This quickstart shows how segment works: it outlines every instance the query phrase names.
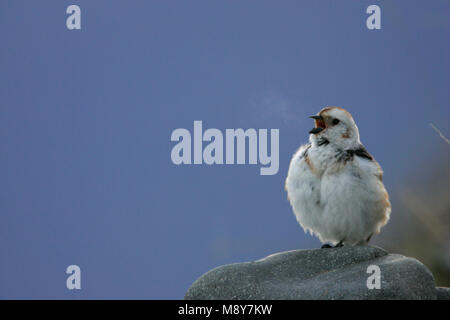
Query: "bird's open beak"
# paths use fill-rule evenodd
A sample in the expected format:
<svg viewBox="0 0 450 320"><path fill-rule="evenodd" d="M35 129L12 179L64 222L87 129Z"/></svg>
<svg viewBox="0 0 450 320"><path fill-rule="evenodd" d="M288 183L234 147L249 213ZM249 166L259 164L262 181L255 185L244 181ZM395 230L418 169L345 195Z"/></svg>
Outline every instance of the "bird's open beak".
<svg viewBox="0 0 450 320"><path fill-rule="evenodd" d="M310 116L310 118L314 119L315 123L315 127L308 133L312 134L316 134L319 133L326 128L326 126L324 120L322 116L314 115L315 116Z"/></svg>

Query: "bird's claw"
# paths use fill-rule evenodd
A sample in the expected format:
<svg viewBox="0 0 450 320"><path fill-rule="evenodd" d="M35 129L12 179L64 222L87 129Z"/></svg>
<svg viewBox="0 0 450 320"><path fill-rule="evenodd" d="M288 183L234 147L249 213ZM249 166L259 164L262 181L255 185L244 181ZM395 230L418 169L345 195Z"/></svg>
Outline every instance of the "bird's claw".
<svg viewBox="0 0 450 320"><path fill-rule="evenodd" d="M343 241L341 241L334 246L336 248L343 247L344 246Z"/></svg>
<svg viewBox="0 0 450 320"><path fill-rule="evenodd" d="M327 244L322 245L321 248L321 249L328 248L339 248L344 246L343 241L341 241L334 246Z"/></svg>

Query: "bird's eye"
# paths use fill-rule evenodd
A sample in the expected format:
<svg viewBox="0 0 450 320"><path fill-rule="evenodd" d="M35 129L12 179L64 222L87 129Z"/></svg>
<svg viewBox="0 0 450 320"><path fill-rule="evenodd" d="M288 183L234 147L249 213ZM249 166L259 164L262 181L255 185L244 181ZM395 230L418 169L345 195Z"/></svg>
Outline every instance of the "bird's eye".
<svg viewBox="0 0 450 320"><path fill-rule="evenodd" d="M339 119L333 119L332 123L333 125L337 125L340 121Z"/></svg>

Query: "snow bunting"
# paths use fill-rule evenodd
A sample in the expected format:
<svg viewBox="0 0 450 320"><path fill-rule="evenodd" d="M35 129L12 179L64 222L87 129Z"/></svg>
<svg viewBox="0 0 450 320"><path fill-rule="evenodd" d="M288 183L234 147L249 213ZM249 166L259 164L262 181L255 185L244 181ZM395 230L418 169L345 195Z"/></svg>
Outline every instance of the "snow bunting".
<svg viewBox="0 0 450 320"><path fill-rule="evenodd" d="M382 182L382 169L361 143L358 129L350 113L344 109L337 107L326 107L313 117L316 126L310 131L309 143L300 147L291 160L285 186L289 200L297 220L304 230L319 237L322 243L329 242L338 247L345 245L366 245L369 241L373 234L378 234L380 230L389 220L391 209L388 194ZM326 244L322 247L331 247Z"/></svg>

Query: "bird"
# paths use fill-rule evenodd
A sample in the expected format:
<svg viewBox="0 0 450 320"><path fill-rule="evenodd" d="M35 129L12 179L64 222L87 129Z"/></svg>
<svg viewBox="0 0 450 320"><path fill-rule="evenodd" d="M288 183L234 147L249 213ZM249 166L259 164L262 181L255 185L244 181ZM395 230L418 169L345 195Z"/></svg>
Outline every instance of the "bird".
<svg viewBox="0 0 450 320"><path fill-rule="evenodd" d="M285 188L296 219L305 232L317 236L323 244L322 248L349 246L363 246L368 244L372 236L379 233L381 228L386 225L390 218L391 206L388 193L383 183L383 171L378 163L361 142L358 128L351 114L342 107L328 106L312 117L316 126L309 132L309 143L303 145L296 151L291 159L285 184Z"/></svg>

